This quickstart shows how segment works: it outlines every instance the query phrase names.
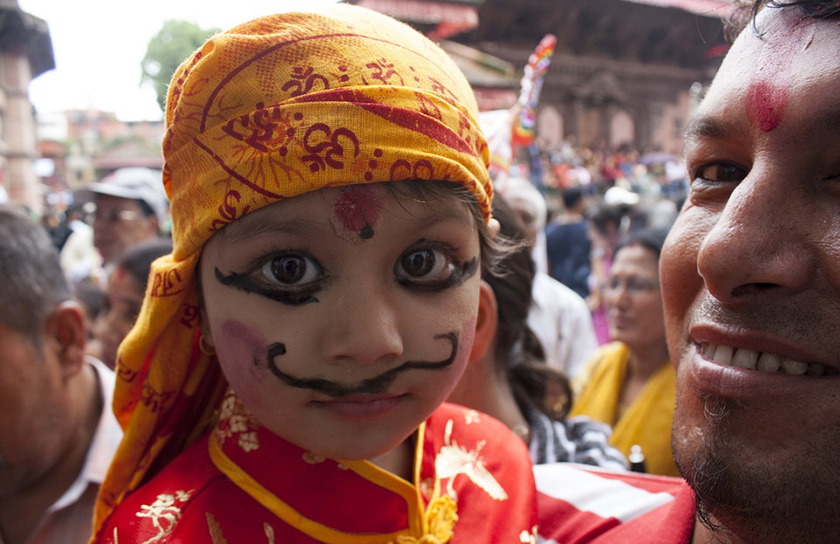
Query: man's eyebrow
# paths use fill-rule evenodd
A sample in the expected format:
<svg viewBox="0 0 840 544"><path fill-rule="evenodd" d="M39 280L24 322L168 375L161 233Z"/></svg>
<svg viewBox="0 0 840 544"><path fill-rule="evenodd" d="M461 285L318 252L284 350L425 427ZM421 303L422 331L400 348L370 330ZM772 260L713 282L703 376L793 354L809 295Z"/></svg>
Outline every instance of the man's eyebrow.
<svg viewBox="0 0 840 544"><path fill-rule="evenodd" d="M229 225L220 232L220 242L224 245L230 246L269 234L285 233L295 235L306 236L311 235L323 229L323 225L315 221L299 218L279 218L271 213L263 215L246 217L247 222L239 222Z"/></svg>
<svg viewBox="0 0 840 544"><path fill-rule="evenodd" d="M710 117L697 117L690 120L685 132L685 140L688 141L694 139L706 138L719 139L732 139L744 131L738 124L731 121L717 117Z"/></svg>

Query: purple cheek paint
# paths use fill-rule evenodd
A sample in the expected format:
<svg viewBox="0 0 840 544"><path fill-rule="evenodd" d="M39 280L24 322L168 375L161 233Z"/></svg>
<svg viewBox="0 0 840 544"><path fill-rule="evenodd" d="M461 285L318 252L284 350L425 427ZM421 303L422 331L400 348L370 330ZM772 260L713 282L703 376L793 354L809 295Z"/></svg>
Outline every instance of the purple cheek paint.
<svg viewBox="0 0 840 544"><path fill-rule="evenodd" d="M228 361L232 361L246 357L252 362L253 367L258 367L263 360L267 349L267 344L261 333L250 326L236 320L227 320L220 326L221 337L215 341L218 358Z"/></svg>

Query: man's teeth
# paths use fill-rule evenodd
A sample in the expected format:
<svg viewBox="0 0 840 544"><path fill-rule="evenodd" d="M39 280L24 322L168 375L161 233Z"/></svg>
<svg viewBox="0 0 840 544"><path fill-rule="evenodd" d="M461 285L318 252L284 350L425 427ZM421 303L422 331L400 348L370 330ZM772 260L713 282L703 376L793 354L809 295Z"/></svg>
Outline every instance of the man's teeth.
<svg viewBox="0 0 840 544"><path fill-rule="evenodd" d="M783 357L772 353L761 352L712 343L702 344L701 350L706 357L722 365L769 372L781 372L786 374L819 376L828 375L837 375L838 371L818 363L807 363Z"/></svg>

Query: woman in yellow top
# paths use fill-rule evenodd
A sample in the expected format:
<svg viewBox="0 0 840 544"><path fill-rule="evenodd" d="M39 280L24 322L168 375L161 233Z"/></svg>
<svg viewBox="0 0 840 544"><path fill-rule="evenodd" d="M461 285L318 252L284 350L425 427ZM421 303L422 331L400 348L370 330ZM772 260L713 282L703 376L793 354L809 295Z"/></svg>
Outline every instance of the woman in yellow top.
<svg viewBox="0 0 840 544"><path fill-rule="evenodd" d="M614 341L598 350L574 382L576 398L571 415L586 415L614 426L611 444L628 456L633 445L640 445L645 458L646 471L654 474L679 476L672 457L670 439L675 397L675 372L670 363L666 344L661 295L659 285L658 262L666 231L643 230L632 234L616 249L609 281L604 290L608 312L610 335Z"/></svg>

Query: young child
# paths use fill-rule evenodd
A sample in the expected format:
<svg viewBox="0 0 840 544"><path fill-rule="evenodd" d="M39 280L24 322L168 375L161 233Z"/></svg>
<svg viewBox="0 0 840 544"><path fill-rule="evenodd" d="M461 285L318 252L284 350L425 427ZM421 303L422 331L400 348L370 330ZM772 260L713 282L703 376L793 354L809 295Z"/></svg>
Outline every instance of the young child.
<svg viewBox="0 0 840 544"><path fill-rule="evenodd" d="M361 8L342 5L320 13L291 13L260 18L212 38L177 70L170 88L166 116L164 183L172 204L174 251L155 262L139 320L119 351L114 409L127 433L99 495L95 542L332 543L516 543L536 541L535 489L526 447L501 423L477 412L444 403L472 356L473 337L486 325L488 310L479 300L482 265L494 256L487 146L478 128L475 98L458 68L438 47L402 23Z"/></svg>

